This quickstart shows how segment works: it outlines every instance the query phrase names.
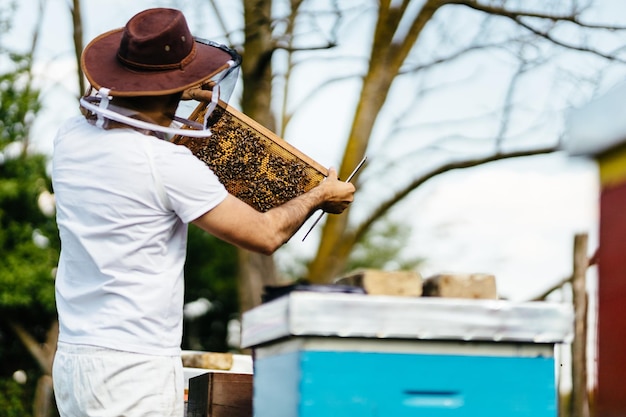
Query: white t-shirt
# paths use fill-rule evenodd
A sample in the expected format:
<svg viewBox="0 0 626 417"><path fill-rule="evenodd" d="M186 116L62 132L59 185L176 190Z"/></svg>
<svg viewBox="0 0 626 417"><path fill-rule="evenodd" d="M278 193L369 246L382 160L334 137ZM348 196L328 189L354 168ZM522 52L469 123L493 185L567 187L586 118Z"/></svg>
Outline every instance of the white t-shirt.
<svg viewBox="0 0 626 417"><path fill-rule="evenodd" d="M186 254L187 224L213 208L225 199L227 192L212 171L186 148L128 129L104 130L90 124L81 116L67 122L55 137L52 176L57 208L57 219L62 247L56 280L56 300L60 326L59 340L63 342L99 346L125 351L163 355L179 355L182 335L182 314L184 287L183 270Z"/></svg>

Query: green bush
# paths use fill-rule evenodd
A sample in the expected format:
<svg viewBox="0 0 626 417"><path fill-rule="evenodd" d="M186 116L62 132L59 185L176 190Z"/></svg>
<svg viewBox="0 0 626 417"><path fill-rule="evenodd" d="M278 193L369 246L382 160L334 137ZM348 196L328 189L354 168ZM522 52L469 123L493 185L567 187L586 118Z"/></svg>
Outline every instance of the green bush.
<svg viewBox="0 0 626 417"><path fill-rule="evenodd" d="M32 416L32 411L30 406L26 409L26 404L31 404L33 396L32 389L27 385L20 385L11 378L0 378L0 417L28 417Z"/></svg>

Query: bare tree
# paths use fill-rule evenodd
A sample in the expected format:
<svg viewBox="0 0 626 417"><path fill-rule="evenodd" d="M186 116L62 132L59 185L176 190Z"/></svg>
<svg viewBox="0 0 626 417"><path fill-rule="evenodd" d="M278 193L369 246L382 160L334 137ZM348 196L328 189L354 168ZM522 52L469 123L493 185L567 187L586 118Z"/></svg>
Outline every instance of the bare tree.
<svg viewBox="0 0 626 417"><path fill-rule="evenodd" d="M288 139L290 122L308 100L343 83L358 83L356 99L336 98L346 106L355 106L339 164L339 176L345 179L365 154L374 152L378 158L352 181L360 188L379 194L380 198L357 220L351 210L339 216L327 216L321 230L318 249L308 265L307 279L324 284L343 272L352 249L371 227L429 179L450 171L477 166L498 160L550 153L559 150L560 134L552 134L540 144L528 145L516 139L532 135L540 121L534 120L525 123L525 133L515 128L513 122L529 106L520 99L526 77L549 65L559 56L585 56L597 66L596 76L610 65L622 65L624 28L606 23L588 21L585 13L601 0L547 2L452 0L361 1L354 3L328 1L324 5L311 1L243 0L243 45L238 45L243 55L243 93L241 107L246 114ZM493 127L490 134L477 138L464 135L463 125L453 137L469 144L475 143L476 152L449 151L448 135L421 145L417 143L399 159L378 157L398 137L421 128L408 122L415 119L413 111L425 98L455 87L454 82L437 84L433 73L464 63L466 59L479 55L487 62L508 61L509 83L501 88L500 101L488 117ZM273 259L243 252L241 258L242 311L259 304L262 285L280 282ZM301 102L290 106L292 90L302 89L302 82L293 73L314 64L329 76L308 89L312 92ZM389 106L400 107L393 87L410 83L416 87L407 93L415 98L396 119L384 133L376 132L384 122L384 109ZM358 51L348 56L333 54L349 35L360 33ZM419 165L424 168L402 173L403 182L394 180L399 170L397 166ZM610 48L600 48L594 36L611 36ZM562 76L579 82L583 75L562 68ZM440 151L428 164L422 164L417 155ZM324 114L307 114L310 119L323 123ZM219 14L222 3L210 0L211 7ZM473 81L470 75L457 83L458 88ZM384 193L373 187L373 182L385 185ZM361 69L361 72L340 71L343 67ZM378 180L366 182L360 180L369 176ZM588 85L598 85L594 77ZM452 124L460 124L450 115ZM385 141L375 141L384 134Z"/></svg>
<svg viewBox="0 0 626 417"><path fill-rule="evenodd" d="M338 216L327 216L319 231L319 245L308 266L307 278L315 282L326 282L343 272L352 249L371 227L431 178L453 170L471 167L499 160L554 152L559 149L559 133L554 133L540 144L527 145L518 139L532 135L541 121L529 120L521 132L514 122L529 106L520 99L526 78L548 66L559 56L587 56L599 74L610 65L622 65L624 28L606 23L591 21L586 12L602 0L529 2L514 0L398 0L341 2L332 0L322 3L309 0L242 0L239 27L228 27L234 21L225 17L233 11L232 2L211 0L194 3L193 7L208 7L218 18L219 25L228 39L242 39L237 46L243 56L241 109L249 116L289 140L290 124L310 98L346 83L353 85L354 96L332 100L352 109L347 135L337 139L345 144L337 162L340 177L345 179L365 154L376 155L354 180L360 190L380 195L375 203L370 202L365 215L355 216L353 210ZM413 139L400 158L384 152L432 121L415 115L421 103L443 91L473 83L471 70L464 79L446 82L434 75L455 66L463 67L468 58L479 56L486 64L507 61L509 82L499 93L487 117L493 128L479 137L467 135L456 114L438 124L458 127L456 131L422 143ZM259 303L262 286L280 281L273 258L241 251L241 306L244 311ZM302 79L293 75L312 65L328 75L322 82L311 78L310 95L301 102L293 104L294 90L302 90ZM562 67L562 78L571 77L570 88L587 75ZM392 105L398 118L391 122L384 111ZM75 20L75 46L79 46L80 20ZM340 48L346 41L356 45L348 55ZM606 47L594 40L596 36L611 37ZM309 119L323 121L324 114L308 114ZM463 150L454 149L450 142L464 142ZM374 183L386 185L382 193ZM417 166L421 168L407 171L406 166ZM75 18L79 11L77 2L74 6ZM402 90L402 101L394 88ZM475 150L470 152L465 144L471 144Z"/></svg>
<svg viewBox="0 0 626 417"><path fill-rule="evenodd" d="M419 41L439 13L448 8L463 8L470 12L482 12L490 20L498 19L513 23L518 32L503 44L488 45L477 40L470 44L463 45L448 57L438 58L435 66L474 52L478 49L510 47L521 45L527 48L536 43L546 41L547 47L554 46L584 52L611 61L622 61L621 51L604 52L584 43L574 43L560 39L559 30L561 25L568 25L580 30L609 31L607 26L584 23L581 18L584 9L576 7L577 2L560 2L564 7L558 7L554 1L536 5L536 12L518 2L506 1L495 2L427 0L419 7L411 7L415 2L406 1L398 2L381 1L379 4L367 69L364 75L352 125L345 147L339 175L345 177L367 151L376 123L380 118L381 111L388 102L389 91L407 67L411 57L420 47ZM505 93L501 116L493 120L499 120L500 128L491 140L494 145L492 151L478 158L466 155L443 162L400 186L387 198L379 202L359 224L350 224L350 214L341 216L329 216L323 229L318 251L309 268L309 276L313 281L326 282L342 272L351 249L375 221L427 180L450 170L474 166L505 158L519 157L556 151L559 144L558 136L543 146L511 151L505 149L503 145L508 136L507 128L514 108L515 89L519 78L546 59L546 54L530 62L522 53L517 53L519 65L510 82L509 91Z"/></svg>

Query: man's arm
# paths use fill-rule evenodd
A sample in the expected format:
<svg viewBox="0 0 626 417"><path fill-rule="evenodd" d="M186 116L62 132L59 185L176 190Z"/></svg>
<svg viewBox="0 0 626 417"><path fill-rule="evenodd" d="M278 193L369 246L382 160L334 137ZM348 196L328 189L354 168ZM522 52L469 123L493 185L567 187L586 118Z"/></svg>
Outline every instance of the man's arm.
<svg viewBox="0 0 626 417"><path fill-rule="evenodd" d="M274 252L292 237L305 221L318 209L331 213L338 214L344 211L353 200L355 189L354 184L338 181L336 170L331 168L328 177L313 189L281 205L263 213L257 211L239 199L229 194L223 202L194 221L193 224L225 241L245 249L269 255Z"/></svg>

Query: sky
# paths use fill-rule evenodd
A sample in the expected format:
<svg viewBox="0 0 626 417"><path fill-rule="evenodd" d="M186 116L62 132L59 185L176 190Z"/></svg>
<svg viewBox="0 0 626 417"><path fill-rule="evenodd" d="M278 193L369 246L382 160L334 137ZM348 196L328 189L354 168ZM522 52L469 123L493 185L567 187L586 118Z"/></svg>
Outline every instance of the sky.
<svg viewBox="0 0 626 417"><path fill-rule="evenodd" d="M573 240L576 233L589 233L591 252L597 244L598 189L597 168L592 160L582 157L572 157L562 152L557 154L493 163L482 167L449 173L428 182L394 211L394 217L410 221L412 236L405 251L407 257L420 257L426 260L420 271L424 277L446 272L495 274L500 296L522 300L534 297L571 273ZM45 107L34 128L35 145L45 152L51 152L54 133L62 120L78 113L71 41L71 24L67 0L47 0L43 34L38 50L38 82L44 89ZM86 40L110 29L123 26L132 14L150 5L170 3L153 1L87 0L83 2ZM33 28L37 0L20 1L13 31L8 36L14 46L28 48ZM319 144L304 134L292 135L288 139L297 147L326 166L332 166L337 162L340 146L335 142ZM300 242L309 227L308 222L277 257L285 263L292 256L310 256L316 245L315 236ZM337 136L346 131L345 119L350 115L344 106L332 112L335 119ZM208 27L200 36L213 39L220 31L218 27ZM476 91L466 97L480 103L481 90L477 83ZM607 4L621 4L621 9L626 12L626 2L603 1ZM204 18L192 14L189 19L193 31L195 19ZM329 110L311 107L308 114ZM544 91L528 92L539 97L548 93ZM359 196L363 200L376 199L375 195ZM482 83L498 74L487 74ZM449 107L459 103L448 102L441 105ZM316 129L308 125L303 131ZM594 286L592 270L590 285ZM384 152L375 148L372 152Z"/></svg>
<svg viewBox="0 0 626 417"><path fill-rule="evenodd" d="M417 222L414 243L420 252L432 254L427 263L432 274L442 270L492 273L497 277L500 294L516 299L530 299L572 273L574 235L578 233L590 234L590 251L596 246L597 192L596 166L590 161L571 161L565 156L551 156L513 163L501 163L467 173L451 174L449 179L433 185L414 199L421 212Z"/></svg>

